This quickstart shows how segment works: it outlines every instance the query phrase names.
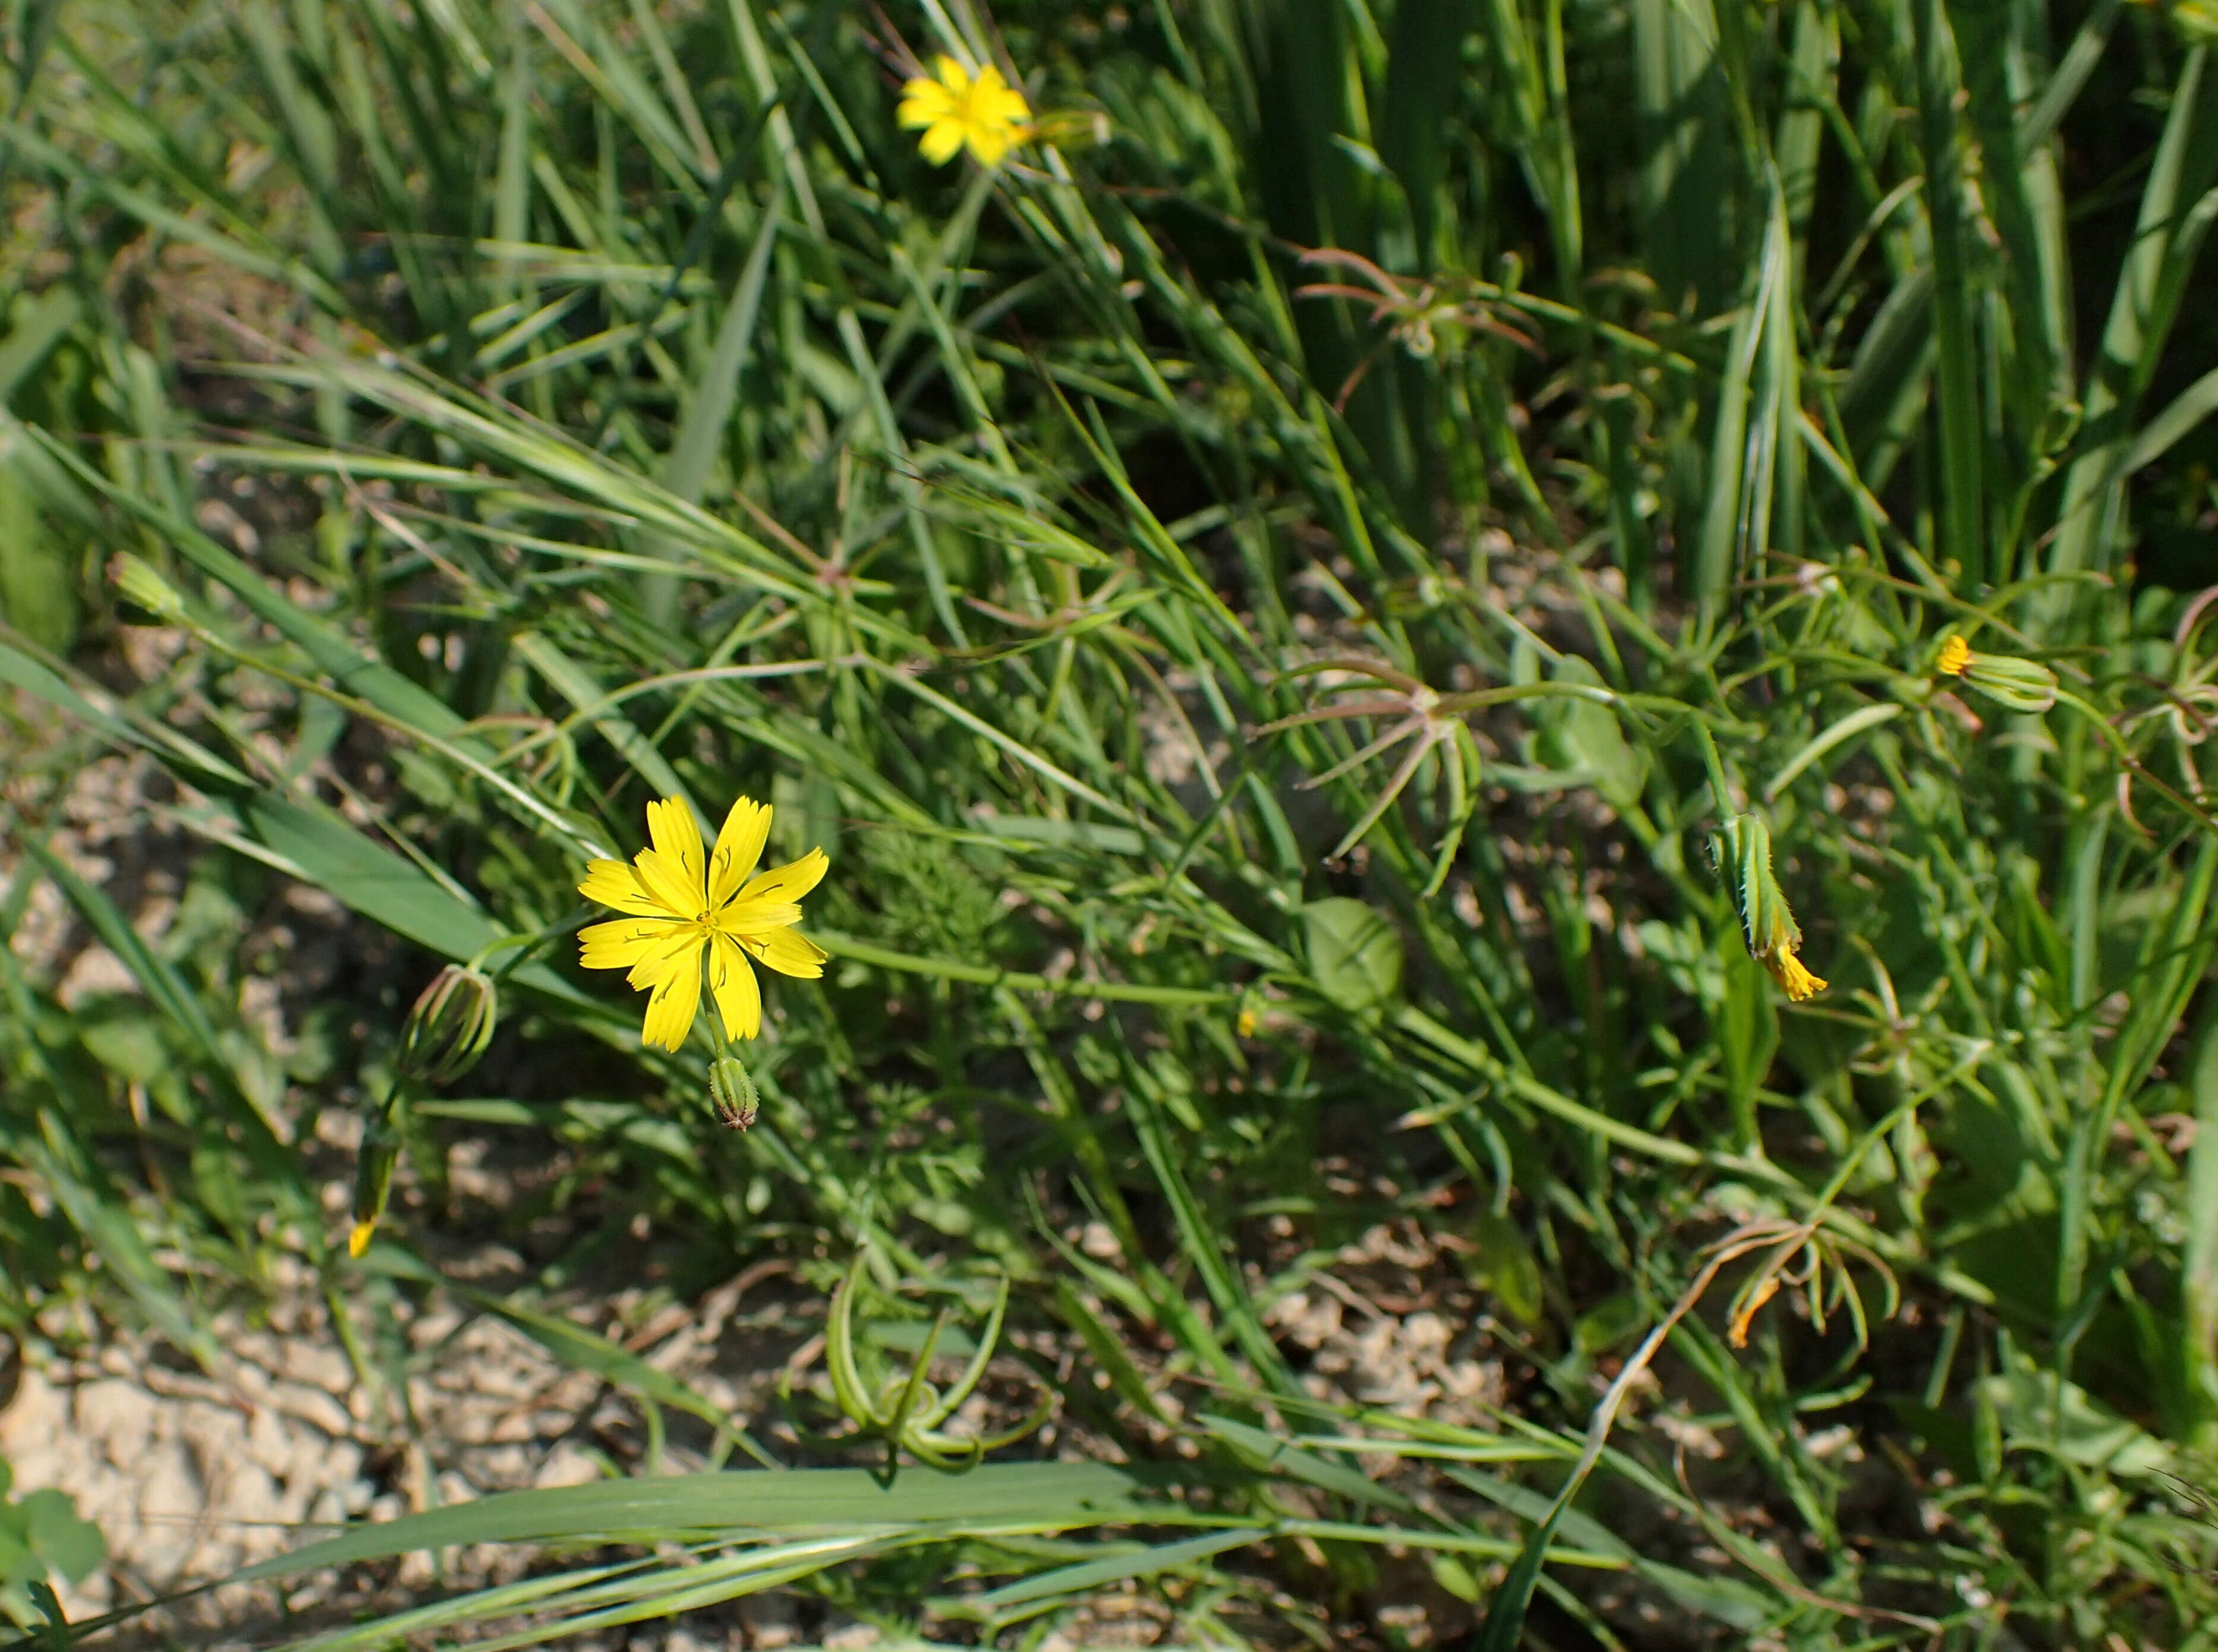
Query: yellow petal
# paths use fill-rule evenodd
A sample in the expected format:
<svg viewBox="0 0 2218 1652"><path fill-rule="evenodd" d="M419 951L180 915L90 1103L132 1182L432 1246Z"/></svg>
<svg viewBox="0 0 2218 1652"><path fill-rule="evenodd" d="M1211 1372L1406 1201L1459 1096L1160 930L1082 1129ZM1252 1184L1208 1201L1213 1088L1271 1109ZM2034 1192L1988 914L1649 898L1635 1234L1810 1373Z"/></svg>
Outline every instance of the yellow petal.
<svg viewBox="0 0 2218 1652"><path fill-rule="evenodd" d="M748 880L738 894L739 903L759 901L797 902L820 882L828 868L828 858L821 848L814 849L796 860L761 873Z"/></svg>
<svg viewBox="0 0 2218 1652"><path fill-rule="evenodd" d="M970 152L982 165L990 168L998 164L1013 145L1013 139L1000 128L976 126L969 133L967 140Z"/></svg>
<svg viewBox="0 0 2218 1652"><path fill-rule="evenodd" d="M589 925L579 932L581 966L589 968L629 968L684 929L666 917L660 921L628 919Z"/></svg>
<svg viewBox="0 0 2218 1652"><path fill-rule="evenodd" d="M909 80L903 88L903 98L897 109L897 122L905 128L925 127L947 119L953 114L953 98L947 90L934 80L920 78Z"/></svg>
<svg viewBox="0 0 2218 1652"><path fill-rule="evenodd" d="M363 1221L355 1224L350 1232L347 1248L350 1258L358 1259L365 1253L374 1234L375 1225L375 1221Z"/></svg>
<svg viewBox="0 0 2218 1652"><path fill-rule="evenodd" d="M642 1032L642 1043L676 1051L682 1046L697 1015L701 986L700 950L697 946L685 950L678 965L655 986L648 1001Z"/></svg>
<svg viewBox="0 0 2218 1652"><path fill-rule="evenodd" d="M713 910L729 901L759 863L772 817L772 807L742 796L734 801L719 833L710 860L708 886L709 907Z"/></svg>
<svg viewBox="0 0 2218 1652"><path fill-rule="evenodd" d="M719 931L744 941L800 922L802 910L796 902L744 899L733 903L717 913L714 925Z"/></svg>
<svg viewBox="0 0 2218 1652"><path fill-rule="evenodd" d="M970 98L970 113L974 120L983 122L1021 121L1029 116L1029 107L1021 92L1007 81L996 65L988 65L981 71Z"/></svg>
<svg viewBox="0 0 2218 1652"><path fill-rule="evenodd" d="M705 893L707 883L705 857L700 831L691 807L679 800L666 799L650 801L647 807L649 830L654 850L672 866L697 899Z"/></svg>
<svg viewBox="0 0 2218 1652"><path fill-rule="evenodd" d="M949 160L962 148L964 139L964 129L957 121L947 119L932 125L920 142L920 151L925 158L934 164L943 164Z"/></svg>
<svg viewBox="0 0 2218 1652"><path fill-rule="evenodd" d="M697 926L690 925L672 925L666 937L634 958L626 982L636 991L654 987L672 974L685 957L697 957L707 938Z"/></svg>
<svg viewBox="0 0 2218 1652"><path fill-rule="evenodd" d="M643 850L635 857L635 866L639 881L654 899L663 915L691 920L697 919L705 913L705 894L703 880L685 877L683 863L653 849Z"/></svg>
<svg viewBox="0 0 2218 1652"><path fill-rule="evenodd" d="M759 987L753 970L740 946L727 936L716 936L709 962L709 981L726 1036L734 1040L757 1037L760 1031L761 1005Z"/></svg>
<svg viewBox="0 0 2218 1652"><path fill-rule="evenodd" d="M1791 1001L1799 1003L1809 999L1825 988L1828 983L1808 970L1799 959L1792 944L1782 944L1773 952L1763 955L1762 960L1786 992Z"/></svg>
<svg viewBox="0 0 2218 1652"><path fill-rule="evenodd" d="M806 979L821 978L827 953L796 931L789 927L775 930L753 939L749 949L767 967L790 976Z"/></svg>
<svg viewBox="0 0 2218 1652"><path fill-rule="evenodd" d="M579 892L588 899L616 910L639 916L672 916L671 913L650 894L630 864L612 860L595 860L589 863L585 877L578 887Z"/></svg>
<svg viewBox="0 0 2218 1652"><path fill-rule="evenodd" d="M966 69L953 57L942 53L936 57L935 67L939 79L950 91L959 96L968 91L972 79Z"/></svg>

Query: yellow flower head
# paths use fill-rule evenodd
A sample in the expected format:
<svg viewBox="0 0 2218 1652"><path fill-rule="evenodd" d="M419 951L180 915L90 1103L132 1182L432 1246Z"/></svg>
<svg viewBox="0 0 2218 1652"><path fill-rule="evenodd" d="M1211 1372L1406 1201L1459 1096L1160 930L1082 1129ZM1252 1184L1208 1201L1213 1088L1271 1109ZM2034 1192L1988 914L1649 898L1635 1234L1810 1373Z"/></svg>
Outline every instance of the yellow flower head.
<svg viewBox="0 0 2218 1652"><path fill-rule="evenodd" d="M792 928L801 919L799 900L821 881L829 863L821 847L784 866L756 873L771 819L771 807L743 797L734 803L711 853L704 855L701 835L689 807L678 800L658 800L647 806L652 845L629 863L598 859L590 864L579 893L627 916L580 931L581 963L588 968L627 968L629 986L649 992L642 1042L674 1051L681 1047L697 1014L705 959L707 978L727 1038L753 1038L760 1032L761 1003L750 959L788 976L820 978L826 953Z"/></svg>
<svg viewBox="0 0 2218 1652"><path fill-rule="evenodd" d="M1943 643L1935 668L1942 675L1955 677L1962 675L1971 659L1971 651L1966 640L1959 634L1951 634Z"/></svg>
<svg viewBox="0 0 2218 1652"><path fill-rule="evenodd" d="M1031 110L1022 93L1008 84L994 65L984 65L975 77L952 57L940 55L936 61L936 77L920 77L907 81L896 116L903 128L923 129L919 150L933 164L943 164L965 146L982 166L994 167L1031 132Z"/></svg>

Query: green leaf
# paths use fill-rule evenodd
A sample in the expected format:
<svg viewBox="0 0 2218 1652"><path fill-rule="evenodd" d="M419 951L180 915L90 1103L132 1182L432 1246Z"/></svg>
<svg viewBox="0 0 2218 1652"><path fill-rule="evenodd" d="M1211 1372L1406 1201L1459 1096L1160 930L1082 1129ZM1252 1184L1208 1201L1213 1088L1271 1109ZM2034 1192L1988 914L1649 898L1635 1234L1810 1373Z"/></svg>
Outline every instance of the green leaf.
<svg viewBox="0 0 2218 1652"><path fill-rule="evenodd" d="M162 1035L162 1023L146 1003L128 998L84 1005L76 1016L80 1040L100 1064L127 1080L149 1085L172 1065L174 1059Z"/></svg>
<svg viewBox="0 0 2218 1652"><path fill-rule="evenodd" d="M1979 1384L1979 1392L1992 1407L2010 1448L2049 1451L2067 1463L2119 1474L2146 1475L2169 1469L2174 1459L2171 1448L2130 1420L2117 1414L2076 1384L2059 1379L2054 1373L2023 1370L1991 1377Z"/></svg>
<svg viewBox="0 0 2218 1652"><path fill-rule="evenodd" d="M1574 1342L1580 1351L1590 1356L1600 1355L1635 1338L1647 1323L1647 1315L1638 1296L1630 1292L1621 1292L1607 1298L1579 1317L1574 1329Z"/></svg>
<svg viewBox="0 0 2218 1652"><path fill-rule="evenodd" d="M462 900L399 856L379 847L338 816L319 807L313 809L260 792L240 800L237 815L251 837L275 855L286 869L325 889L356 912L451 960L466 961L504 933L485 913ZM502 979L573 1005L601 1007L599 1003L542 964L534 962L509 970Z"/></svg>
<svg viewBox="0 0 2218 1652"><path fill-rule="evenodd" d="M863 1469L748 1470L612 1482L503 1494L355 1530L245 1568L232 1581L247 1582L466 1544L616 1541L634 1535L800 1533L869 1526L933 1530L951 1537L967 1531L1044 1532L1147 1521L1165 1513L1138 1475L1104 1463L1072 1462L988 1463L958 1476L909 1470L884 1480Z"/></svg>
<svg viewBox="0 0 2218 1652"><path fill-rule="evenodd" d="M1428 268L1434 260L1433 233L1437 195L1446 171L1448 146L1444 140L1444 125L1462 89L1464 45L1482 18L1475 0L1401 0L1393 9L1385 96L1375 120L1379 158L1398 176L1407 201L1419 259Z"/></svg>
<svg viewBox="0 0 2218 1652"><path fill-rule="evenodd" d="M1061 1568L990 1592L970 1601L938 1603L943 1611L992 1618L1094 1589L1106 1584L1152 1576L1195 1564L1224 1552L1268 1539L1268 1532L1259 1528L1221 1531Z"/></svg>
<svg viewBox="0 0 2218 1652"><path fill-rule="evenodd" d="M108 1556L103 1535L96 1525L79 1517L68 1494L47 1488L30 1494L21 1500L26 1517L25 1529L29 1547L52 1571L74 1585L102 1564Z"/></svg>
<svg viewBox="0 0 2218 1652"><path fill-rule="evenodd" d="M1488 1289L1507 1313L1527 1327L1538 1325L1545 1310L1544 1284L1539 1265L1521 1229L1509 1218L1490 1210L1481 1212L1472 1223L1468 1235L1474 1247L1465 1260L1465 1274L1475 1284Z"/></svg>
<svg viewBox="0 0 2218 1652"><path fill-rule="evenodd" d="M1359 1015L1378 1012L1396 998L1404 962L1402 940L1391 919L1363 902L1347 897L1332 897L1310 903L1302 910L1310 970L1324 994L1340 1006Z"/></svg>
<svg viewBox="0 0 2218 1652"><path fill-rule="evenodd" d="M74 558L69 548L54 536L40 510L37 495L13 456L20 439L9 431L0 434L0 619L51 653L66 653L77 636L79 616Z"/></svg>
<svg viewBox="0 0 2218 1652"><path fill-rule="evenodd" d="M1544 701L1536 716L1540 729L1539 747L1543 761L1554 768L1571 770L1590 784L1614 807L1625 811L1639 803L1650 763L1645 750L1631 746L1625 738L1615 712L1608 706L1588 699L1564 696ZM1603 687L1602 679L1589 660L1568 654L1558 662L1553 675L1557 680Z"/></svg>
<svg viewBox="0 0 2218 1652"><path fill-rule="evenodd" d="M1264 1430L1232 1419L1205 1413L1198 1419L1204 1427L1230 1445L1247 1465L1265 1472L1286 1475L1357 1503L1410 1512L1415 1507L1404 1495L1374 1482L1354 1468L1309 1451Z"/></svg>

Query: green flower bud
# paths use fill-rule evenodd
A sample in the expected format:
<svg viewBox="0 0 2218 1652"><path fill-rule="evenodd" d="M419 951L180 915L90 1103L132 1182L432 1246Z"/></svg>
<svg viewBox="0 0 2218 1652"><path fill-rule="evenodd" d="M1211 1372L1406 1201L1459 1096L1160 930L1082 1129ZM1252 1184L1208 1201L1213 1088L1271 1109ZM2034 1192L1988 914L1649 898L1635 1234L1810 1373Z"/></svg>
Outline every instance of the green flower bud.
<svg viewBox="0 0 2218 1652"><path fill-rule="evenodd" d="M735 1057L728 1054L717 1057L709 1067L710 1100L720 1123L731 1129L746 1129L754 1122L759 1111L759 1095L753 1082L742 1063Z"/></svg>
<svg viewBox="0 0 2218 1652"><path fill-rule="evenodd" d="M184 620L185 613L183 597L155 568L140 558L129 553L120 553L111 560L110 576L123 600L159 622L174 623Z"/></svg>
<svg viewBox="0 0 2218 1652"><path fill-rule="evenodd" d="M404 1078L420 1084L438 1086L462 1075L476 1063L492 1040L497 1021L497 998L492 980L478 969L449 963L417 999L404 1026L396 1067Z"/></svg>

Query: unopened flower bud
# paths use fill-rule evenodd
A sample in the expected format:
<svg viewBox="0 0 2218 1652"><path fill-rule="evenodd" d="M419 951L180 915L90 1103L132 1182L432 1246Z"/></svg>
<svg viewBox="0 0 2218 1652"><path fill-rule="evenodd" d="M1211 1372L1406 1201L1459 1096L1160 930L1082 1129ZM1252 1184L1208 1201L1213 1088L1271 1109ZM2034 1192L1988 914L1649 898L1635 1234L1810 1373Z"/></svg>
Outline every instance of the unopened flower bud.
<svg viewBox="0 0 2218 1652"><path fill-rule="evenodd" d="M2010 711L2036 715L2048 711L2056 702L2059 682L2054 671L2036 661L1972 650L1961 635L1952 634L1945 640L1935 666L1939 674L1961 678L1966 685Z"/></svg>
<svg viewBox="0 0 2218 1652"><path fill-rule="evenodd" d="M119 553L110 562L110 577L125 602L161 622L177 622L185 618L183 597L156 569L142 559L129 553Z"/></svg>
<svg viewBox="0 0 2218 1652"><path fill-rule="evenodd" d="M755 1121L760 1103L755 1085L741 1062L733 1055L724 1054L711 1062L709 1073L710 1098L719 1122L730 1129L745 1129Z"/></svg>
<svg viewBox="0 0 2218 1652"><path fill-rule="evenodd" d="M492 980L478 969L449 963L418 998L404 1026L397 1062L399 1073L416 1083L441 1085L462 1075L478 1061L491 1041L497 1022L497 997Z"/></svg>

